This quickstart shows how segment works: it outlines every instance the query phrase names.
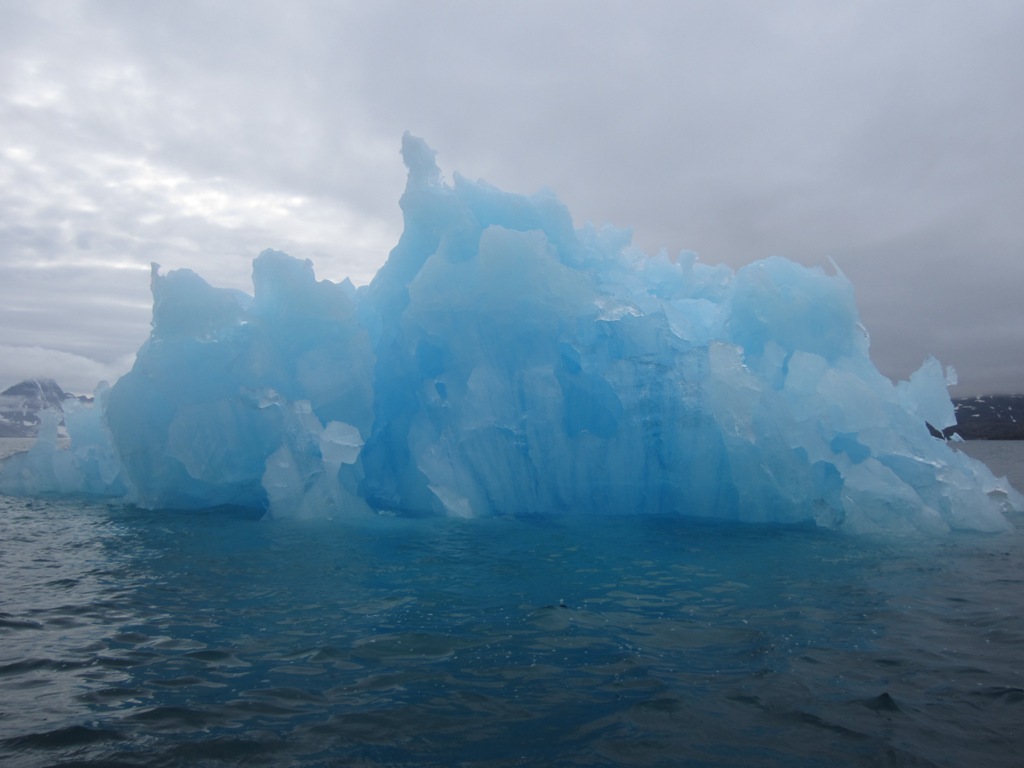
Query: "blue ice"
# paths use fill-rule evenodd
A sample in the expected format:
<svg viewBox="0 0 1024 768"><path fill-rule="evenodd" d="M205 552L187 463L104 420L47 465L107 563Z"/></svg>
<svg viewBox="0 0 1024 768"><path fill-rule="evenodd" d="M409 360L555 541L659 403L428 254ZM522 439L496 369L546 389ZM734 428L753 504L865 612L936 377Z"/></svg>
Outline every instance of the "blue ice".
<svg viewBox="0 0 1024 768"><path fill-rule="evenodd" d="M552 193L519 196L458 176L445 184L430 148L407 134L401 147L409 177L401 202L405 232L368 287L316 279L311 263L267 250L253 261L253 295L212 287L190 270L152 273L153 329L130 372L98 394L95 407L68 413L69 450L57 448L55 420L32 452L8 459L0 471L0 489L10 494L104 494L155 510L240 506L278 517L353 516L375 513L457 516L674 514L750 522L807 523L853 531L1001 530L1024 500L1009 484L929 432L955 423L947 388L953 374L931 358L907 381L895 385L873 367L850 283L838 269L807 268L779 257L758 261L738 270L701 263L693 253L647 255L631 247L629 230L574 226L569 212Z"/></svg>

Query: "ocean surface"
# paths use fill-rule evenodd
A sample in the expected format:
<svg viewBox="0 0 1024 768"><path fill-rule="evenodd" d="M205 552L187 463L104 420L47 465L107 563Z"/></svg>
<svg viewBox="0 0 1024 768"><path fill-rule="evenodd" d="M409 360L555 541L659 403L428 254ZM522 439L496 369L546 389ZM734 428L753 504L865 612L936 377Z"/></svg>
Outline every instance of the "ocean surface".
<svg viewBox="0 0 1024 768"><path fill-rule="evenodd" d="M698 523L681 518L425 520L266 522L218 513L155 513L103 503L0 497L0 766L572 766L1020 766L1024 750L1024 519L1006 535L957 535L922 541L868 539L819 530ZM1024 443L968 443L965 449L1024 489Z"/></svg>

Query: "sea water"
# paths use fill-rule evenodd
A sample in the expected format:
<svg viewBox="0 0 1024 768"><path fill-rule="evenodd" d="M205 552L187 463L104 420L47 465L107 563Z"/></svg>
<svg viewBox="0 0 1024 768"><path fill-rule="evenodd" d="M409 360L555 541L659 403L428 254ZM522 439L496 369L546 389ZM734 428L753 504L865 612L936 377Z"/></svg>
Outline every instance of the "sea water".
<svg viewBox="0 0 1024 768"><path fill-rule="evenodd" d="M600 522L568 517L409 520L380 517L369 522L261 521L224 512L153 512L99 502L0 498L0 764L16 766L638 765L783 766L870 765L1017 766L1024 748L1024 527L1004 534L955 534L925 539L868 538L810 528L700 523L679 517L624 517ZM964 448L1024 488L1024 443L970 443Z"/></svg>

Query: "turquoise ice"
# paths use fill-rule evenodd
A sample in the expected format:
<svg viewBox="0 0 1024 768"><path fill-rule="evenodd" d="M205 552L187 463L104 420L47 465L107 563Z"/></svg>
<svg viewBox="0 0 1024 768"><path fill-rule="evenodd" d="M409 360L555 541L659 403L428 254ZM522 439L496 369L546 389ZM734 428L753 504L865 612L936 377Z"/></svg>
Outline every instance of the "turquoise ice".
<svg viewBox="0 0 1024 768"><path fill-rule="evenodd" d="M809 268L776 257L735 270L701 263L692 253L647 255L631 247L629 230L574 226L568 210L550 193L520 196L457 175L449 186L424 141L405 135L402 150L409 177L401 202L405 232L370 286L316 280L312 263L267 250L253 261L253 295L212 287L192 271L152 272L153 326L132 370L97 397L97 406L69 415L70 450L56 448L54 425L31 453L9 459L0 470L0 489L8 493L108 495L154 510L241 506L277 517L354 516L376 513L455 516L672 514L754 522L809 524L858 531L1002 530L1024 499L988 469L931 434L955 423L947 388L954 374L931 358L907 381L895 385L873 366L851 285L837 268Z"/></svg>

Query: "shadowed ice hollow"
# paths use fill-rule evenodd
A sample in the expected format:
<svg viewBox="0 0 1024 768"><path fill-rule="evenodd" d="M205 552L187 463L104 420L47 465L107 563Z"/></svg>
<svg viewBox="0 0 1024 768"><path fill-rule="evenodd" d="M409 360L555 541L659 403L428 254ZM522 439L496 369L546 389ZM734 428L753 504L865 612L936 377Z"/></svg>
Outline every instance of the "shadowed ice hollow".
<svg viewBox="0 0 1024 768"><path fill-rule="evenodd" d="M410 175L401 203L406 228L386 263L367 287L316 280L312 264L270 250L253 261L253 295L213 287L188 269L152 275L153 329L130 373L97 393L96 406L67 413L71 449L56 448L56 420L31 452L8 459L0 473L0 490L17 494L63 493L112 496L148 508L246 507L278 517L343 516L379 512L421 515L674 514L751 522L810 523L860 532L1006 528L1008 512L1024 508L1023 497L977 462L929 433L955 423L947 385L953 374L931 358L907 381L894 385L873 366L849 281L842 275L772 257L735 271L699 262L694 254L648 256L630 247L626 229L574 227L568 210L549 192L523 197L459 177L446 185L425 142L406 134L402 153Z"/></svg>

